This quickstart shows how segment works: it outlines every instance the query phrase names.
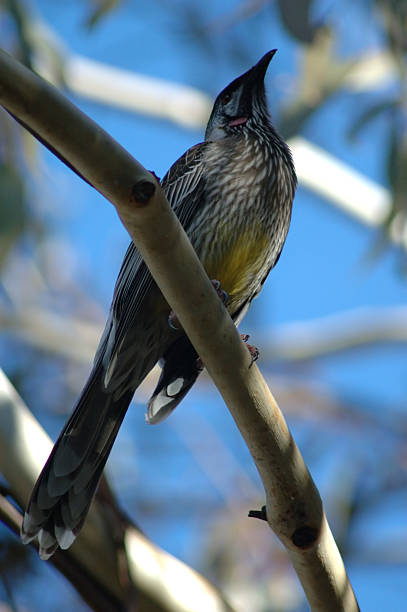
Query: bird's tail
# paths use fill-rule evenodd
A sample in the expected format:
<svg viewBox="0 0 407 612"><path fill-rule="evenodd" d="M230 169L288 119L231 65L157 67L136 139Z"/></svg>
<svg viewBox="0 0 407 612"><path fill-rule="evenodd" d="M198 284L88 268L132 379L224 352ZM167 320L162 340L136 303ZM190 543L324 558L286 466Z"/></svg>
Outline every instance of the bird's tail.
<svg viewBox="0 0 407 612"><path fill-rule="evenodd" d="M186 335L183 334L179 339L172 343L170 347L160 361L162 368L161 375L153 394L148 403L146 419L148 424L157 424L166 419L184 397L193 385L203 368L196 352Z"/></svg>
<svg viewBox="0 0 407 612"><path fill-rule="evenodd" d="M84 522L104 467L121 424L133 395L133 391L127 391L118 398L104 390L102 373L96 369L91 375L69 420L62 431L35 485L24 518L21 530L21 536L24 543L28 543L38 535L41 559L48 559L58 547L68 549L78 534Z"/></svg>

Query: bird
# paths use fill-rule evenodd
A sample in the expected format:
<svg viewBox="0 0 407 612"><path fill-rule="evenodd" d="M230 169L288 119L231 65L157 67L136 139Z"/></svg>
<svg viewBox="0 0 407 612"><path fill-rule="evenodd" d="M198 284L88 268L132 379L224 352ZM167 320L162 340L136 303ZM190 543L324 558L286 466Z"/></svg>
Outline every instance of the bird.
<svg viewBox="0 0 407 612"><path fill-rule="evenodd" d="M204 141L188 149L171 167L161 182L165 195L184 228L209 277L223 293L223 302L235 324L239 324L279 258L288 232L297 180L291 152L274 127L267 106L264 80L270 62L277 49L273 49L265 54L254 66L236 78L217 95L206 129ZM34 487L22 522L21 537L25 544L38 537L40 557L45 560L50 558L58 548L69 549L84 523L104 467L135 390L158 362L161 367L161 374L147 407L146 421L152 425L164 421L191 388L202 370L200 359L182 328L171 323L172 312L135 245L131 243L124 258L114 290L110 311L94 360L90 375L69 419L62 430Z"/></svg>

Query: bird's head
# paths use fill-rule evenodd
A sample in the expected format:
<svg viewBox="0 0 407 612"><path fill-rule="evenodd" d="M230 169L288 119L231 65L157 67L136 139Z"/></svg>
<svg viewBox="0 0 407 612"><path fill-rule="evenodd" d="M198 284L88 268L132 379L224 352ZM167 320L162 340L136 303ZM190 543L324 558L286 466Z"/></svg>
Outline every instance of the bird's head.
<svg viewBox="0 0 407 612"><path fill-rule="evenodd" d="M267 107L265 94L264 79L269 64L276 51L276 48L265 54L255 66L234 80L217 96L205 133L205 141L220 140L231 134L236 134L254 119L261 120L267 117Z"/></svg>

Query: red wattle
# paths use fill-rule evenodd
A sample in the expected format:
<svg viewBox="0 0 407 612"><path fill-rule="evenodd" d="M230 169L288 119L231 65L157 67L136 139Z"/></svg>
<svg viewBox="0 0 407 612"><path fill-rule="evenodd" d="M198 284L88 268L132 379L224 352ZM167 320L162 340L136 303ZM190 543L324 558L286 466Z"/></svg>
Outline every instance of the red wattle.
<svg viewBox="0 0 407 612"><path fill-rule="evenodd" d="M233 120L229 122L229 126L232 126L230 127L241 125L246 123L247 122L247 118L245 117L238 117L240 118L233 119Z"/></svg>

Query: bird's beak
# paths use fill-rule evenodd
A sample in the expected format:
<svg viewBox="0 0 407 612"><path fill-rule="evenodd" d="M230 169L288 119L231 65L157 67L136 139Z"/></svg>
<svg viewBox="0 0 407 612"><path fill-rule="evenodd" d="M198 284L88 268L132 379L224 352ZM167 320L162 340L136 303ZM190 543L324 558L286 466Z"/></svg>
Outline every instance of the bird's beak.
<svg viewBox="0 0 407 612"><path fill-rule="evenodd" d="M277 51L277 49L273 49L265 54L253 67L240 77L246 84L251 84L263 82L266 73L270 62L273 57Z"/></svg>
<svg viewBox="0 0 407 612"><path fill-rule="evenodd" d="M264 79L268 67L271 60L274 56L278 49L273 49L265 54L259 61L259 62L248 71L247 76L252 72L253 74L254 80Z"/></svg>
<svg viewBox="0 0 407 612"><path fill-rule="evenodd" d="M231 82L218 96L215 102L208 124L205 135L205 139L212 139L223 138L225 134L224 127L236 127L245 124L252 116L254 103L264 107L267 114L265 97L264 78L269 64L277 50L273 49L266 53L254 66ZM226 104L222 101L225 95L229 96L230 100Z"/></svg>
<svg viewBox="0 0 407 612"><path fill-rule="evenodd" d="M236 101L236 107L232 116L229 126L239 125L247 122L248 117L251 117L253 101L260 95L264 95L264 78L270 62L277 50L273 49L267 53L251 68L247 72L240 76L232 83L230 87L235 87L240 93L239 97Z"/></svg>

